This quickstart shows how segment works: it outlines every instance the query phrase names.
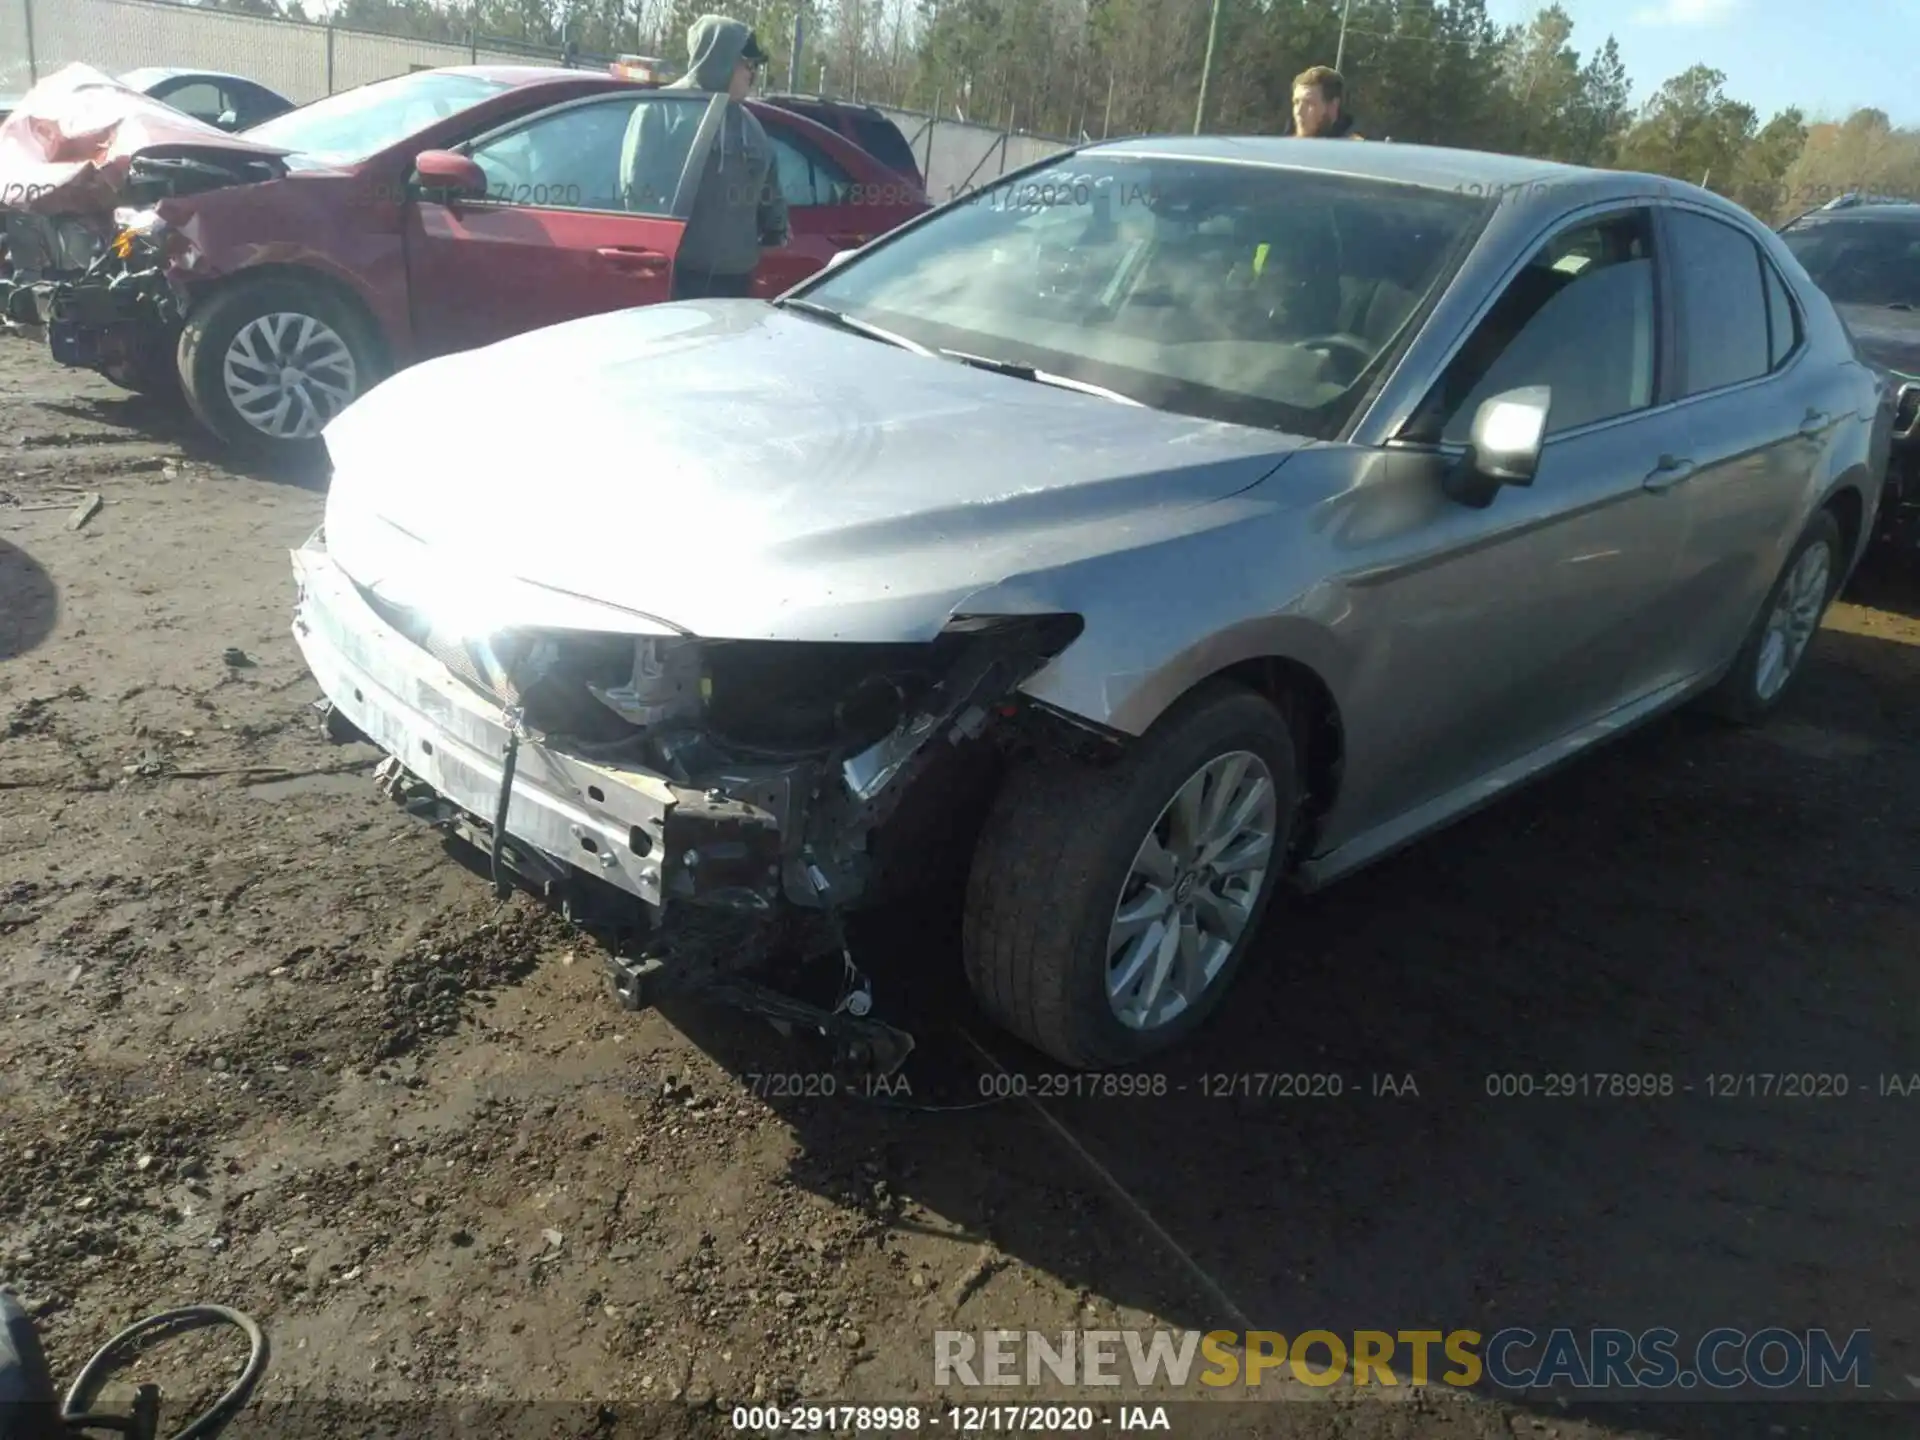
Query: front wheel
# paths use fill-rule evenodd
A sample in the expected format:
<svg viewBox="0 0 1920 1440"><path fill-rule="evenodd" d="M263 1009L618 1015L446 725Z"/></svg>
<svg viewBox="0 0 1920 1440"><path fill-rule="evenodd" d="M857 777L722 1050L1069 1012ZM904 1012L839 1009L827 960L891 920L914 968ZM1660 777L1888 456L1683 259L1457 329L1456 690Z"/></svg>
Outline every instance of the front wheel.
<svg viewBox="0 0 1920 1440"><path fill-rule="evenodd" d="M1131 1064L1168 1049L1195 1031L1218 1008L1240 967L1274 893L1288 850L1299 799L1294 747L1285 720L1269 701L1224 683L1198 692L1155 727L1117 766L1104 770L1050 763L1026 766L1009 774L982 833L970 872L962 949L970 987L995 1023L1064 1064L1083 1069Z"/></svg>
<svg viewBox="0 0 1920 1440"><path fill-rule="evenodd" d="M316 284L276 277L242 282L213 295L190 313L179 340L178 367L187 399L199 420L230 447L262 457L293 458L315 452L324 426L374 383L374 345L365 322L351 307Z"/></svg>
<svg viewBox="0 0 1920 1440"><path fill-rule="evenodd" d="M1828 510L1815 515L1792 549L1737 659L1708 699L1708 709L1737 724L1758 724L1778 707L1803 668L1803 661L1843 575L1842 538L1838 523Z"/></svg>

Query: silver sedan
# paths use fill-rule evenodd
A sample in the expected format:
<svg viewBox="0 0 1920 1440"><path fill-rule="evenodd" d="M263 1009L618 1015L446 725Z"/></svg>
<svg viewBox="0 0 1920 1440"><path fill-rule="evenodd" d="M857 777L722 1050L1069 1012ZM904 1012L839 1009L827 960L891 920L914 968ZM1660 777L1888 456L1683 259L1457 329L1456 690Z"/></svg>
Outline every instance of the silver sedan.
<svg viewBox="0 0 1920 1440"><path fill-rule="evenodd" d="M800 936L837 956L842 913L947 882L964 891L964 967L984 1009L1002 1026L1070 1067L1124 1066L1181 1041L1220 1005L1279 889L1323 886L1651 716L1696 699L1749 724L1781 705L1823 615L1872 532L1890 441L1893 399L1782 241L1738 207L1685 183L1456 150L1307 140L1196 138L1101 143L1053 158L877 240L776 301L702 300L587 318L407 370L352 406L326 433L335 468L323 531L299 551L297 635L341 730L390 751L388 782L513 871L617 894L651 923L664 965L747 964L742 934Z"/></svg>

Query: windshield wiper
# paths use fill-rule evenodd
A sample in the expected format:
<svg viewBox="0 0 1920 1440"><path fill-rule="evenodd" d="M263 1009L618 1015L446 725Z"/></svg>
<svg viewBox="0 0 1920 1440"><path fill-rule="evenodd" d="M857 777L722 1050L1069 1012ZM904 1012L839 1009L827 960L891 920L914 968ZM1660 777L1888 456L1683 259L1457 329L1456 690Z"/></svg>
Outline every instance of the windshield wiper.
<svg viewBox="0 0 1920 1440"><path fill-rule="evenodd" d="M853 318L837 310L803 298L777 299L775 305L818 318L845 330L931 358L933 352L918 343L881 328Z"/></svg>
<svg viewBox="0 0 1920 1440"><path fill-rule="evenodd" d="M1119 403L1144 408L1142 402L1114 390L1070 377L1060 375L1020 363L980 356L949 349L941 349L938 354L977 368L1019 379L1096 396Z"/></svg>

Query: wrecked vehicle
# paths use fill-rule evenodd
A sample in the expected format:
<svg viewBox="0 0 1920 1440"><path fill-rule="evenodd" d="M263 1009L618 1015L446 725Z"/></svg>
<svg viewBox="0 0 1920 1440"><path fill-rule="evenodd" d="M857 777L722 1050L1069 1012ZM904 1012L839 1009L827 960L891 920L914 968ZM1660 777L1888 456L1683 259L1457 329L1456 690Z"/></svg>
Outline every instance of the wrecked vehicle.
<svg viewBox="0 0 1920 1440"><path fill-rule="evenodd" d="M0 128L0 316L15 324L46 324L73 281L95 280L78 298L83 312L129 313L141 323L121 326L96 356L97 367L118 383L138 390L172 365L163 306L156 306L145 281L154 268L136 259L135 235L150 222L156 202L216 187L256 183L285 174L281 151L241 140L85 65L70 65L38 85L18 102Z"/></svg>
<svg viewBox="0 0 1920 1440"><path fill-rule="evenodd" d="M1279 887L1326 885L1648 717L1696 697L1747 723L1779 707L1876 514L1891 399L1777 237L1727 201L1670 180L1415 146L1326 146L1310 140L1197 138L1102 142L1032 167L904 227L776 301L687 302L582 320L413 368L328 426L334 476L321 530L295 553L295 634L339 733L372 739L389 793L552 893L614 894L645 923L647 947L614 967L630 994L686 973L725 989L779 945L838 946L842 914L963 877L966 977L994 1021L1068 1067L1122 1066L1165 1051L1219 1008ZM845 952L846 993L808 1014L823 1030L886 1020L869 973Z"/></svg>
<svg viewBox="0 0 1920 1440"><path fill-rule="evenodd" d="M1865 359L1884 370L1897 389L1893 445L1879 532L1882 539L1903 550L1920 549L1920 310L1920 203L1843 197L1795 220L1782 229L1782 238L1812 279L1834 303Z"/></svg>
<svg viewBox="0 0 1920 1440"><path fill-rule="evenodd" d="M35 89L0 133L0 208L4 208L14 267L0 298L16 318L46 322L53 356L136 390L180 390L206 428L233 447L273 457L313 451L324 423L395 369L566 319L668 299L672 268L724 100L696 91L666 91L604 73L543 67L477 66L420 71L333 95L234 136L198 122L84 67L72 66ZM792 230L788 245L765 253L755 287L774 295L928 205L869 154L801 116L749 100L775 147ZM660 127L669 154L626 144L640 112L687 106L715 123Z"/></svg>

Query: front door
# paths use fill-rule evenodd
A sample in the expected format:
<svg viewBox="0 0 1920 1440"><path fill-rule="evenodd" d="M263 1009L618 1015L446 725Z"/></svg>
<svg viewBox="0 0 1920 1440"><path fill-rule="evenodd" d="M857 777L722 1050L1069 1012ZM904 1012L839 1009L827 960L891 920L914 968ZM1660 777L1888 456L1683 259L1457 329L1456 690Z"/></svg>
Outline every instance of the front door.
<svg viewBox="0 0 1920 1440"><path fill-rule="evenodd" d="M1656 408L1662 325L1653 221L1648 210L1632 209L1575 222L1539 249L1471 336L1403 435L1421 448L1392 452L1380 475L1357 495L1343 531L1355 538L1349 578L1354 634L1375 637L1359 665L1369 695L1355 709L1340 829L1349 836L1451 794L1471 780L1529 755L1675 678L1684 618L1673 584L1685 533L1684 504L1646 488L1658 455L1685 447L1674 411ZM1551 409L1537 473L1529 486L1504 486L1484 510L1458 504L1441 493L1440 474L1465 445L1479 404L1490 396L1531 384L1551 387Z"/></svg>
<svg viewBox="0 0 1920 1440"><path fill-rule="evenodd" d="M461 147L488 177L486 197L447 201L416 197L407 208L407 265L411 315L421 358L459 351L567 320L671 299L672 263L684 230L695 151L703 156L710 129L702 123L724 102L699 94L636 92L575 101L515 122Z"/></svg>

